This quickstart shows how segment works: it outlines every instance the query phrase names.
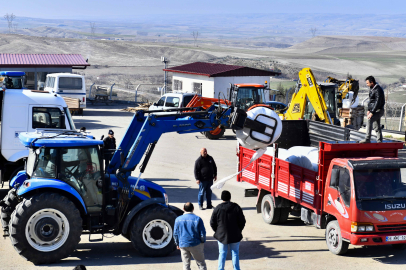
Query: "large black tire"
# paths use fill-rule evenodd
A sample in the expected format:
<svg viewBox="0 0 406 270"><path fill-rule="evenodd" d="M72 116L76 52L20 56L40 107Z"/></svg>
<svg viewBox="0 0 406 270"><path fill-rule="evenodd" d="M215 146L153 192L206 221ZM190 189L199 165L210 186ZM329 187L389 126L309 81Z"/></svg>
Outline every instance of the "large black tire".
<svg viewBox="0 0 406 270"><path fill-rule="evenodd" d="M325 234L326 242L329 249L332 253L336 255L340 255L344 254L348 251L349 243L343 240L341 235L341 231L337 220L333 220L328 223L327 226Z"/></svg>
<svg viewBox="0 0 406 270"><path fill-rule="evenodd" d="M269 194L268 194L263 197L261 204L261 211L263 219L266 223L271 224L278 224L281 214L281 208L275 208L275 205L273 196Z"/></svg>
<svg viewBox="0 0 406 270"><path fill-rule="evenodd" d="M15 189L11 189L8 193L3 200L3 201L5 205L1 207L1 222L4 234L4 235L8 235L9 227L9 222L11 218L11 215L15 209L18 203L18 200Z"/></svg>
<svg viewBox="0 0 406 270"><path fill-rule="evenodd" d="M291 208L281 208L280 213L281 211L279 221L278 223L281 224L286 223L288 220L289 215L291 210Z"/></svg>
<svg viewBox="0 0 406 270"><path fill-rule="evenodd" d="M130 239L135 249L144 256L151 257L159 257L166 256L176 249L176 245L173 238L174 226L176 214L168 208L158 205L154 205L149 207L148 207L139 213L133 221L131 225L131 232ZM158 241L157 244L150 241ZM158 244L160 240L162 243Z"/></svg>
<svg viewBox="0 0 406 270"><path fill-rule="evenodd" d="M27 260L37 264L53 263L70 255L75 249L80 240L82 232L82 220L79 211L71 200L61 195L56 193L44 193L37 194L28 199L25 199L18 204L11 217L11 221L9 227L12 244L17 252ZM26 229L28 229L28 235L26 235Z"/></svg>
<svg viewBox="0 0 406 270"><path fill-rule="evenodd" d="M208 131L207 132L203 132L204 136L208 139L212 140L216 140L222 137L223 137L224 133L225 133L225 129L221 129L221 130L218 134L214 135Z"/></svg>

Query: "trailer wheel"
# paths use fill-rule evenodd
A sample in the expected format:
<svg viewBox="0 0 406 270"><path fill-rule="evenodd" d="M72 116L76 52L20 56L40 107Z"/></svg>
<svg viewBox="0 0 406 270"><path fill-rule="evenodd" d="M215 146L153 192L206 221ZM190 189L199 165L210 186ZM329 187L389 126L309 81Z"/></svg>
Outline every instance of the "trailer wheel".
<svg viewBox="0 0 406 270"><path fill-rule="evenodd" d="M327 246L332 253L336 255L341 255L346 253L348 249L350 243L343 241L341 234L341 231L337 220L333 220L328 223L325 234Z"/></svg>
<svg viewBox="0 0 406 270"><path fill-rule="evenodd" d="M15 189L10 189L8 193L3 200L4 204L5 205L1 207L1 220L2 226L4 233L4 235L8 235L10 218L11 218L11 215L13 212L18 203L18 200Z"/></svg>
<svg viewBox="0 0 406 270"><path fill-rule="evenodd" d="M12 214L9 227L11 242L17 252L27 260L36 264L53 263L68 256L76 247L79 242L82 231L82 220L79 211L73 203L65 197L56 193L44 193L35 195L28 199L24 199L21 203L18 204L15 210Z"/></svg>
<svg viewBox="0 0 406 270"><path fill-rule="evenodd" d="M203 132L204 136L208 139L212 140L216 140L222 137L223 137L224 133L225 133L225 129L223 128L218 128L212 131Z"/></svg>
<svg viewBox="0 0 406 270"><path fill-rule="evenodd" d="M406 244L392 244L392 246L394 249L401 250L405 250L406 248Z"/></svg>
<svg viewBox="0 0 406 270"><path fill-rule="evenodd" d="M261 210L263 219L266 223L271 224L276 224L279 222L281 214L281 208L275 208L275 206L274 199L272 195L268 194L263 197L261 205Z"/></svg>
<svg viewBox="0 0 406 270"><path fill-rule="evenodd" d="M130 239L135 249L144 256L151 257L160 257L165 256L172 252L177 248L173 238L174 226L176 214L168 208L158 205L152 205L154 206L148 207L138 214L136 218L132 221Z"/></svg>

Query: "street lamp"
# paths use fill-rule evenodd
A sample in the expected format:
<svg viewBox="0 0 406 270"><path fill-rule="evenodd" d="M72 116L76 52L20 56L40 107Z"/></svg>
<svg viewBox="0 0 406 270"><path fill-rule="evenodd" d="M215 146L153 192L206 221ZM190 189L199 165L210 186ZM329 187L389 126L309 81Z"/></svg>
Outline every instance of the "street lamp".
<svg viewBox="0 0 406 270"><path fill-rule="evenodd" d="M165 66L164 77L164 94L166 93L167 87L167 73L166 69L167 67L167 63L169 63L169 62L168 58L167 58L163 56L161 56L161 62L163 62Z"/></svg>

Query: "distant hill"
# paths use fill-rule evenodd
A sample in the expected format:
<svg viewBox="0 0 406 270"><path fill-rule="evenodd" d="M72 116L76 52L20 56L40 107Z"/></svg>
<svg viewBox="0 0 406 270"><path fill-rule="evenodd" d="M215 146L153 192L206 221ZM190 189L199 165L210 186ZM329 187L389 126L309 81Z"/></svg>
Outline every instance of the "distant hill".
<svg viewBox="0 0 406 270"><path fill-rule="evenodd" d="M351 53L379 52L400 51L406 51L406 38L383 37L361 36L318 36L316 37L290 47L286 50L293 52L296 51L302 53L334 54Z"/></svg>
<svg viewBox="0 0 406 270"><path fill-rule="evenodd" d="M198 61L207 61L216 57L212 55L204 52L189 49L175 48L163 45L140 44L135 42L125 41L99 40L43 37L19 35L0 34L0 53L12 53L59 54L66 54L71 53L80 54L93 65L124 66L151 66L162 65L160 57L165 56L169 58L172 65L187 63Z"/></svg>

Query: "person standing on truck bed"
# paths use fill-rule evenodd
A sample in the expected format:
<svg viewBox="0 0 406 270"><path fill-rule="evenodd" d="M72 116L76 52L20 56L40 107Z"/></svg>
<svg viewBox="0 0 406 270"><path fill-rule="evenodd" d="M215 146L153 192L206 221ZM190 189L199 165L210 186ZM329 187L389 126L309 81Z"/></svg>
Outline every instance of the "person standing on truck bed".
<svg viewBox="0 0 406 270"><path fill-rule="evenodd" d="M199 186L198 201L200 211L203 210L204 195L206 194L207 209L211 209L213 208L211 200L212 192L210 188L213 184L213 178L215 182L217 179L217 168L213 158L207 154L207 149L203 147L200 151L200 157L196 160L194 169L194 173L196 182Z"/></svg>
<svg viewBox="0 0 406 270"><path fill-rule="evenodd" d="M114 154L114 152L116 149L116 140L114 137L114 132L111 130L109 130L108 135L103 141L103 146L105 151L104 155L105 161L105 170L107 170L107 166L108 166L111 159Z"/></svg>
<svg viewBox="0 0 406 270"><path fill-rule="evenodd" d="M366 136L364 140L360 141L360 143L370 143L372 128L375 130L377 138L377 142L382 142L383 140L381 127L380 122L381 117L384 115L384 109L385 101L384 92L380 85L376 83L375 77L369 75L366 79L366 84L369 88L370 86L369 97L368 110L367 115L366 132Z"/></svg>
<svg viewBox="0 0 406 270"><path fill-rule="evenodd" d="M218 270L224 270L228 249L231 248L232 260L234 270L240 270L239 261L239 246L242 239L242 230L244 229L246 221L242 210L238 204L231 202L231 193L225 189L220 196L223 202L215 208L211 216L210 225L215 233L214 238L218 240L219 253Z"/></svg>

